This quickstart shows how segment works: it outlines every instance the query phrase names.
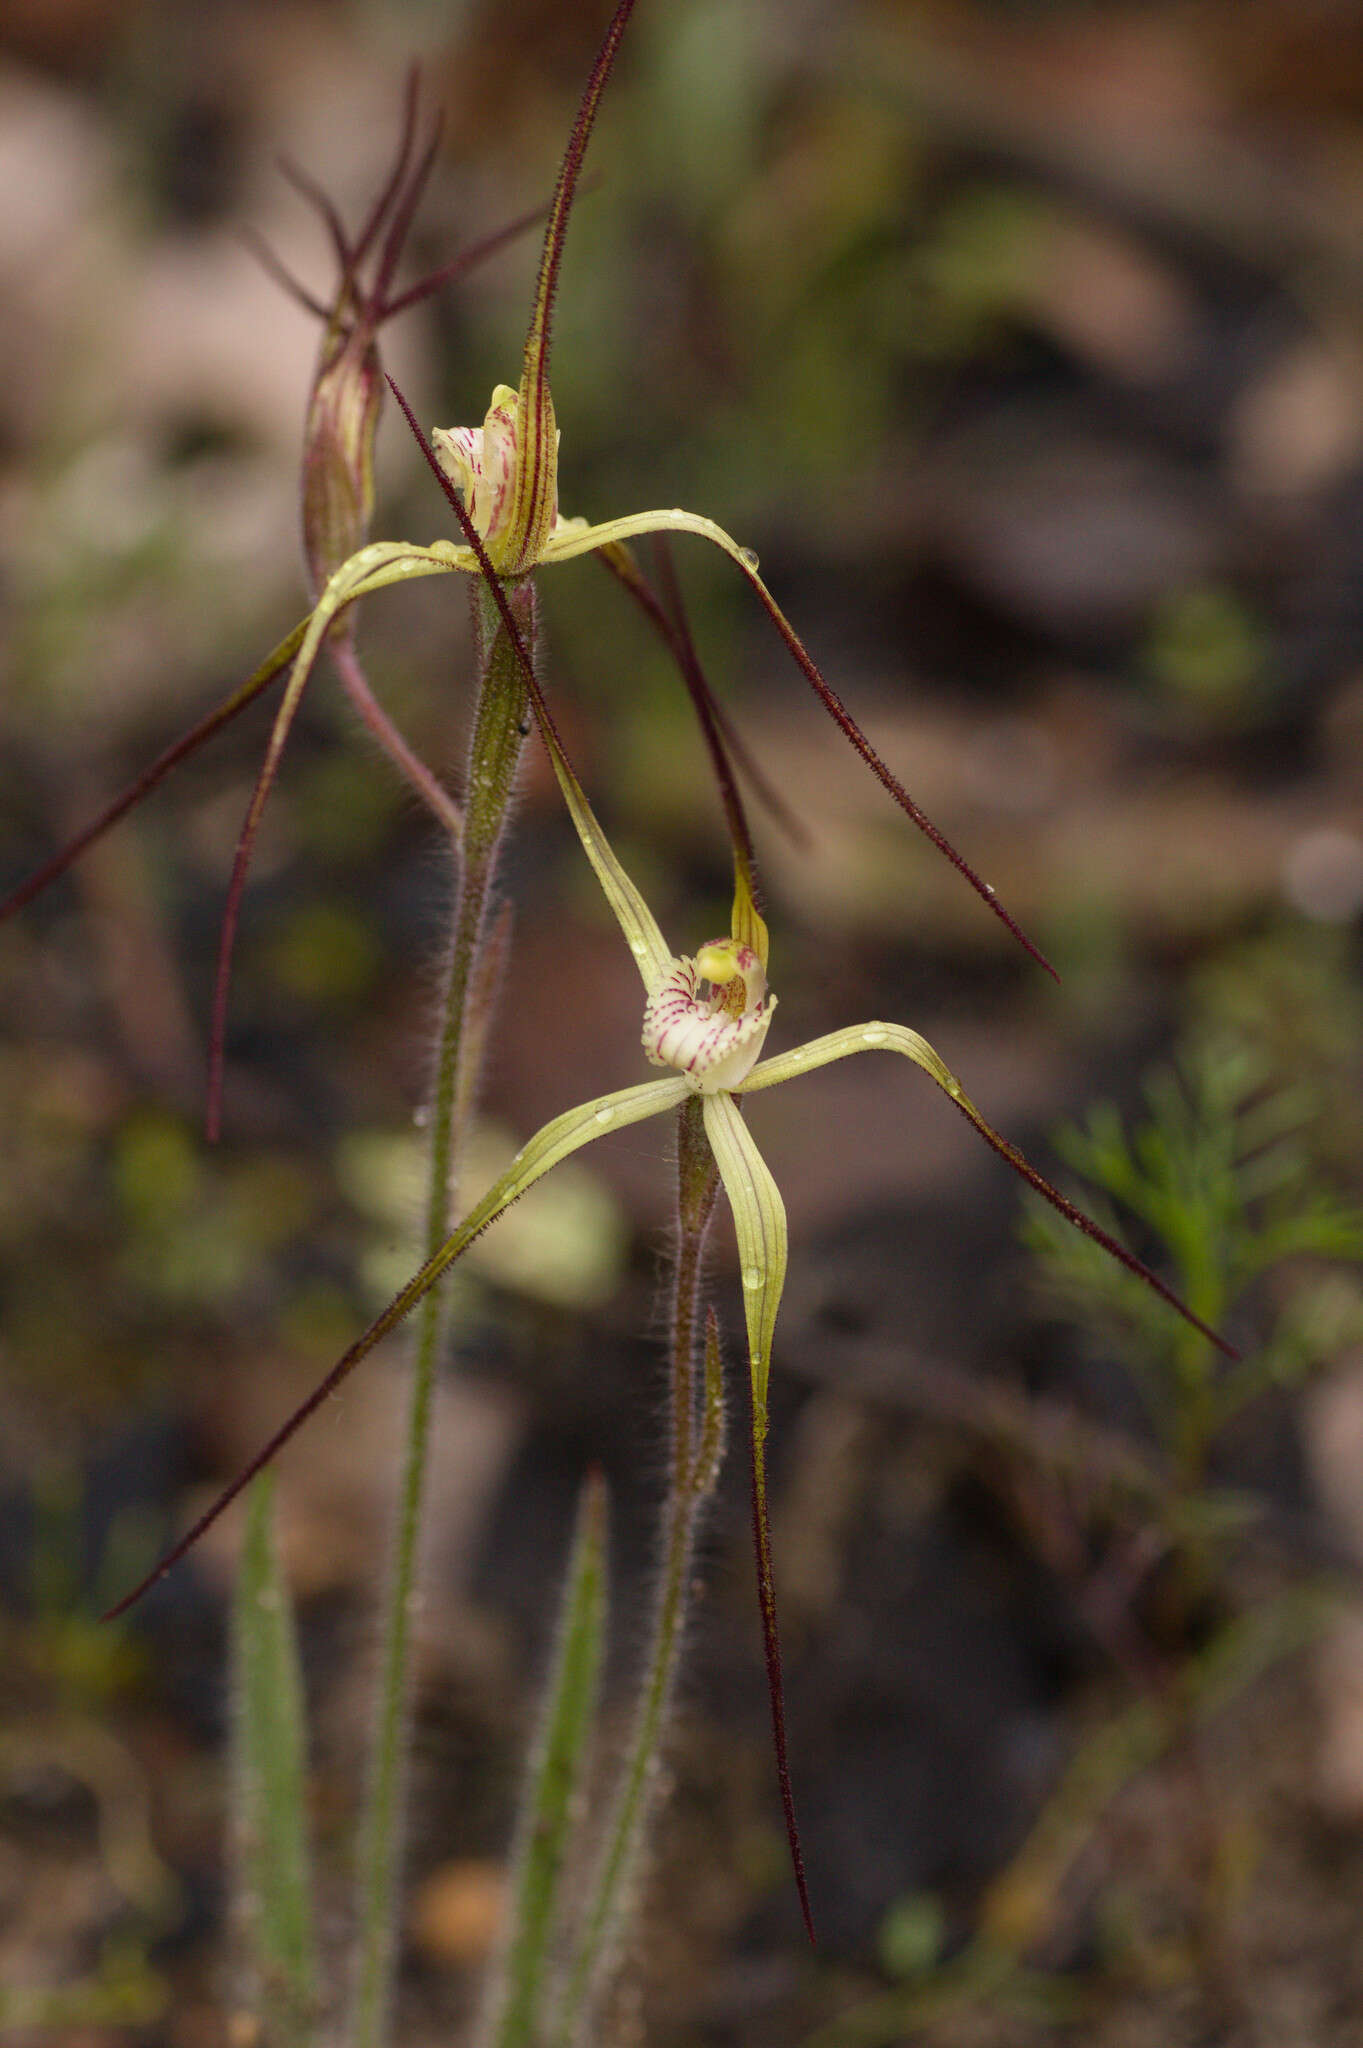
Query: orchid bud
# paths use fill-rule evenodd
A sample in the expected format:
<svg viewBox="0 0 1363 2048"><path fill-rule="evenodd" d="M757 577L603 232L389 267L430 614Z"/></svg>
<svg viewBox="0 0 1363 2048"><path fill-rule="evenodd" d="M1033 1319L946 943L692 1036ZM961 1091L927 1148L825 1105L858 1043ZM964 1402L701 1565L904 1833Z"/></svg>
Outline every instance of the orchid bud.
<svg viewBox="0 0 1363 2048"><path fill-rule="evenodd" d="M426 299L532 225L541 211L527 213L486 237L419 282L394 293L392 286L418 205L435 162L441 128L437 120L422 150L417 154L417 77L409 75L399 148L390 175L357 235L349 236L329 198L298 169L285 163L286 174L324 219L339 265L339 276L329 303L306 290L257 236L249 237L262 261L286 291L326 323L305 424L302 476L303 547L312 594L318 596L334 573L369 541L374 502L373 455L385 383L377 344L380 329L391 317Z"/></svg>
<svg viewBox="0 0 1363 2048"><path fill-rule="evenodd" d="M542 558L547 540L558 527L557 465L559 436L548 391L544 389L542 406L545 413L535 445L543 449L542 474L538 482L527 474L521 393L504 383L495 388L482 428L434 429L430 438L442 471L463 497L465 508L494 568L513 576L529 570Z"/></svg>
<svg viewBox="0 0 1363 2048"><path fill-rule="evenodd" d="M408 80L398 151L388 178L357 234L351 237L330 199L303 172L286 163L285 174L321 216L328 230L340 272L329 298L316 297L293 279L273 253L257 241L258 252L284 287L325 322L304 428L301 505L303 547L311 594L318 596L338 569L368 542L374 506L373 449L385 389L378 347L379 329L392 314L433 288L435 279L395 296L391 287L418 204L435 163L439 123L417 152L417 79L414 70Z"/></svg>
<svg viewBox="0 0 1363 2048"><path fill-rule="evenodd" d="M336 571L368 541L374 505L373 454L384 386L373 326L362 319L347 333L339 332L335 322L329 327L310 398L304 435L301 505L303 545L310 590L316 597Z"/></svg>

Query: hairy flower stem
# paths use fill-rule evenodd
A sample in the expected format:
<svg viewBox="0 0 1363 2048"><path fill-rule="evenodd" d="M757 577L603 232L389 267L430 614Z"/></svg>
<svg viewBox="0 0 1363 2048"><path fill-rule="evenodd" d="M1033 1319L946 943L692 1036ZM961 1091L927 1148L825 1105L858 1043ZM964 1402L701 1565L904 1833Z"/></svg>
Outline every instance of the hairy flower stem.
<svg viewBox="0 0 1363 2048"><path fill-rule="evenodd" d="M711 1316L706 1334L704 1383L698 1400L695 1366L705 1239L720 1184L696 1096L683 1103L678 1116L678 1232L673 1283L670 1396L670 1481L662 1520L662 1548L654 1625L636 1707L633 1731L614 1798L609 1829L556 2016L555 2048L564 2048L584 2037L584 2026L607 1986L640 1850L658 1791L660 1745L684 1636L693 1549L701 1509L712 1488L721 1453L723 1396L717 1332Z"/></svg>
<svg viewBox="0 0 1363 2048"><path fill-rule="evenodd" d="M423 1257L429 1259L448 1237L456 1219L457 1165L475 1098L491 977L482 972L491 885L529 720L526 684L517 653L485 586L475 586L474 615L481 688L471 745L460 847L461 858L429 1122L430 1146ZM349 2037L351 2048L378 2048L388 2037L398 1925L415 1611L434 1384L449 1317L442 1288L426 1293L416 1319L407 1431L402 1456L395 1536L380 1636L381 1661L372 1737L368 1790L357 1859L357 1949ZM533 588L524 581L506 590L522 637L533 652L536 626Z"/></svg>

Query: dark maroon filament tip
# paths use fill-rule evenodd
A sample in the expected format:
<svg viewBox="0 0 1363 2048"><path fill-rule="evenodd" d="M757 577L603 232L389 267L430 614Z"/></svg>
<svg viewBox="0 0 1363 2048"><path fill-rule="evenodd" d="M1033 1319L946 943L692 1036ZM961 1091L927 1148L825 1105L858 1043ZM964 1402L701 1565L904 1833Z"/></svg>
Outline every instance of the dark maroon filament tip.
<svg viewBox="0 0 1363 2048"><path fill-rule="evenodd" d="M811 1905L795 1809L786 1732L783 1677L772 1560L770 1530L766 1493L764 1448L754 1410L751 1440L751 1499L759 1601L779 1791L796 1888L805 1930L811 1945L817 1945Z"/></svg>
<svg viewBox="0 0 1363 2048"><path fill-rule="evenodd" d="M538 412L547 382L553 310L567 227L583 162L601 98L636 0L620 0L597 54L572 127L557 178L545 236L525 352L526 370L532 373L534 404Z"/></svg>
<svg viewBox="0 0 1363 2048"><path fill-rule="evenodd" d="M300 644L307 622L302 622L261 668L167 748L74 837L0 901L0 923L24 907L61 875L118 821L147 797L174 769L242 711L285 672Z"/></svg>
<svg viewBox="0 0 1363 2048"><path fill-rule="evenodd" d="M1016 1148L990 1127L972 1106L953 1095L952 1100L994 1151L1046 1202L1083 1234L1102 1247L1110 1256L1170 1306L1229 1360L1240 1362L1240 1351L1189 1307L1178 1294L1116 1238L1062 1194Z"/></svg>

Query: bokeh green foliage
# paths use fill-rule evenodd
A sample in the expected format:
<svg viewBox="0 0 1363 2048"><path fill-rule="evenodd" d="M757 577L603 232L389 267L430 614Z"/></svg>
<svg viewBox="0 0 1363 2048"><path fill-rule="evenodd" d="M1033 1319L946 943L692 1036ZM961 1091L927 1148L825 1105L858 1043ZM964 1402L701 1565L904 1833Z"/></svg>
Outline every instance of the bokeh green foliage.
<svg viewBox="0 0 1363 2048"><path fill-rule="evenodd" d="M1084 1240L1057 1230L1038 1205L1029 1205L1026 1232L1046 1294L1067 1316L1120 1351L1180 1490L1191 1495L1205 1485L1216 1440L1245 1405L1274 1388L1290 1388L1338 1359L1363 1333L1363 1208L1339 1169L1340 1127L1358 1121L1350 1102L1357 994L1336 936L1287 929L1230 951L1203 968L1190 993L1185 1024L1169 1062L1147 1076L1140 1118L1128 1119L1109 1101L1054 1136L1058 1152L1096 1195L1093 1207L1113 1227L1130 1218L1166 1262L1181 1293L1207 1322L1235 1334L1245 1349L1240 1362L1220 1361L1206 1341L1157 1312L1158 1304Z"/></svg>

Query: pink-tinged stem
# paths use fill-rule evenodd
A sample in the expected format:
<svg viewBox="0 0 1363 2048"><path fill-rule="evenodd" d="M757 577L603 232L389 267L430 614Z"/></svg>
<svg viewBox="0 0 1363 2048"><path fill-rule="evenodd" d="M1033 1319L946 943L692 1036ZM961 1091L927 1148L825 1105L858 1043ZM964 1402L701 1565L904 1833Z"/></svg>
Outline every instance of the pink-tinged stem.
<svg viewBox="0 0 1363 2048"><path fill-rule="evenodd" d="M719 1176L703 1129L698 1098L692 1096L679 1112L677 1128L678 1210L672 1297L670 1401L670 1480L664 1504L654 1613L632 1724L608 1804L609 1817L576 1938L576 1951L565 1975L545 2048L567 2048L584 2038L608 1988L610 1966L619 1960L618 1928L637 1883L638 1862L661 1791L659 1767L693 1591L693 1561L701 1512L712 1489L723 1437L723 1379L717 1327L712 1310L706 1314L704 1388L698 1417L696 1360L706 1239L719 1188Z"/></svg>
<svg viewBox="0 0 1363 2048"><path fill-rule="evenodd" d="M463 822L460 807L418 757L373 694L356 653L352 634L343 627L329 641L329 652L350 701L365 726L407 782L452 838L457 839Z"/></svg>

